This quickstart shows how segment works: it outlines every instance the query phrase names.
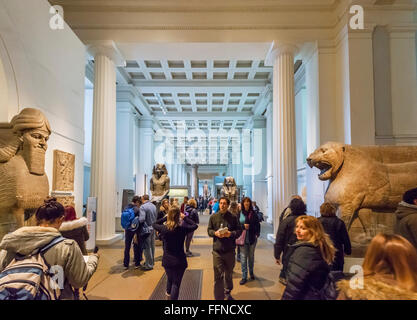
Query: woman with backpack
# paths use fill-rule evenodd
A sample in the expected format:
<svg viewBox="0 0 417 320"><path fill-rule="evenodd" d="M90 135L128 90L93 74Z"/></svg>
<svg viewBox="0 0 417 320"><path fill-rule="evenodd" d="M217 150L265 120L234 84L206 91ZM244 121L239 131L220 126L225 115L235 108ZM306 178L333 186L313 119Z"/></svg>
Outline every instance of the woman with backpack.
<svg viewBox="0 0 417 320"><path fill-rule="evenodd" d="M248 270L248 266L249 268L250 280L255 280L254 271L254 262L255 248L257 243L257 239L260 234L260 225L259 218L255 211L254 211L251 199L248 197L242 198L241 207L242 209L239 217L239 221L244 231L241 236L242 243L240 245L236 239L239 248L240 246L240 258L241 262L242 278L240 282L241 286L247 282Z"/></svg>
<svg viewBox="0 0 417 320"><path fill-rule="evenodd" d="M329 237L324 231L323 227L317 218L311 216L301 215L296 220L296 227L295 231L298 242L290 246L290 256L287 271L287 285L282 297L283 300L322 300L321 291L325 284L329 274L331 265L335 256L335 249Z"/></svg>
<svg viewBox="0 0 417 320"><path fill-rule="evenodd" d="M174 206L169 209L167 216L158 220L152 225L154 229L158 231L161 235L163 243L163 249L162 266L164 267L167 277L167 286L166 295L168 300L178 300L180 287L183 275L188 265L184 249L184 242L186 235L190 232L194 232L198 227L193 220L183 214L180 213L180 207ZM180 218L183 218L184 223L180 224Z"/></svg>
<svg viewBox="0 0 417 320"><path fill-rule="evenodd" d="M62 270L64 279L63 283L64 285L62 290L47 288L37 287L37 292L32 291L33 295L31 298L40 299L41 293L45 297L52 299L74 299L74 294L71 287L78 288L84 287L96 270L98 264L99 254L94 254L90 255L87 262L84 261L83 255L76 241L63 238L58 230L59 230L64 220L65 212L64 208L55 198L46 199L44 205L38 208L35 215L37 222L37 226L22 227L15 231L4 236L0 244L0 285L0 298L5 299L17 299L20 292L25 298L29 299L30 297L22 292L28 292L28 287L15 287L19 284L10 284L11 287L2 282L8 279L9 270L20 261L13 259L18 255L23 262L36 259L49 268L53 268L58 271L58 279L59 277L59 270ZM20 269L13 269L13 279L17 282L21 278L20 284L29 283L27 277L31 276L31 281L35 283L36 273L29 273L28 270ZM46 276L44 272L40 277L40 281L48 286L49 281L45 281ZM36 268L29 268L32 271ZM19 270L23 272L15 272Z"/></svg>

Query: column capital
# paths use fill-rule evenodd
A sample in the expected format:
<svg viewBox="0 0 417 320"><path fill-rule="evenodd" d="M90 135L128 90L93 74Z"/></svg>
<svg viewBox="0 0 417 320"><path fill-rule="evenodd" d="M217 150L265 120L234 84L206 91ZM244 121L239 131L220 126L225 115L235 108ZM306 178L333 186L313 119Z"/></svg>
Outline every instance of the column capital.
<svg viewBox="0 0 417 320"><path fill-rule="evenodd" d="M139 128L153 128L153 124L154 120L153 117L144 116L140 118L139 118L138 122Z"/></svg>
<svg viewBox="0 0 417 320"><path fill-rule="evenodd" d="M86 48L88 53L93 60L97 55L102 55L107 57L114 62L115 65L119 67L126 67L126 61L114 42L115 41L109 40L91 40L86 43Z"/></svg>
<svg viewBox="0 0 417 320"><path fill-rule="evenodd" d="M293 55L294 57L300 49L299 45L295 43L287 42L283 42L276 40L274 40L271 45L266 56L265 61L265 66L273 66L275 62L276 57L277 57L282 54L288 53Z"/></svg>
<svg viewBox="0 0 417 320"><path fill-rule="evenodd" d="M253 128L266 128L266 118L262 116L254 116L252 119Z"/></svg>
<svg viewBox="0 0 417 320"><path fill-rule="evenodd" d="M412 39L415 37L415 33L417 30L417 23L411 23L407 24L388 24L386 27L387 30L391 39L405 39L409 38Z"/></svg>

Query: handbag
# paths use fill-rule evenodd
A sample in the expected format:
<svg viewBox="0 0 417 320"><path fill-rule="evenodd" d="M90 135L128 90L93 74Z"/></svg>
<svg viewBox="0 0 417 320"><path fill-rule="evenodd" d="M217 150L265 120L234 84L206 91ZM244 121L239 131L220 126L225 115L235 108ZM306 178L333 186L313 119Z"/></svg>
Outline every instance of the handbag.
<svg viewBox="0 0 417 320"><path fill-rule="evenodd" d="M243 246L245 244L246 230L247 229L243 230L240 236L235 241L236 245Z"/></svg>

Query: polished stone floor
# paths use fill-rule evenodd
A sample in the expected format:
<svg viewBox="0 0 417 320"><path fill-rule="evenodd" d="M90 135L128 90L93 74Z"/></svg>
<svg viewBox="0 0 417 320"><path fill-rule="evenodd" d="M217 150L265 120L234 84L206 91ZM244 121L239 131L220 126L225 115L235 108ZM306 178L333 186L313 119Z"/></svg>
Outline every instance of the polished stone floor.
<svg viewBox="0 0 417 320"><path fill-rule="evenodd" d="M137 299L148 300L164 272L161 264L162 248L157 245L155 254L156 258L155 268L150 271L137 270L132 267L128 270L124 270L122 263L123 257L124 242L120 241L110 246L100 248L101 256L98 269L90 281L86 293L89 300L103 299L124 299L133 300ZM255 254L255 272L256 280L247 282L244 286L239 284L241 277L241 265L237 262L234 271L234 284L233 297L238 300L275 300L280 299L284 288L278 281L280 267L276 265L273 255L273 244L266 239L266 234L272 230L271 225L262 222L262 235L258 242ZM212 239L208 237L207 230L208 216L200 216L200 225L195 234L191 249L195 256L188 258L189 269L203 269L203 276L201 296L203 300L214 300L213 292L212 243Z"/></svg>

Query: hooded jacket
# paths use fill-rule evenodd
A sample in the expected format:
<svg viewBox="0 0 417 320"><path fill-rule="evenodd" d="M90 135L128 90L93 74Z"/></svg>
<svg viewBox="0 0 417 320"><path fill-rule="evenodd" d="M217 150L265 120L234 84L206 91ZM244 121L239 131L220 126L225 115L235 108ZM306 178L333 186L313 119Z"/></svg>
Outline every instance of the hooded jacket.
<svg viewBox="0 0 417 320"><path fill-rule="evenodd" d="M352 288L349 280L344 280L337 282L337 286L340 291L338 298L338 300L417 300L417 292L410 291L406 289L399 287L392 275L373 275L364 277L363 288Z"/></svg>
<svg viewBox="0 0 417 320"><path fill-rule="evenodd" d="M71 286L75 288L80 288L86 285L98 266L98 255L90 255L86 264L80 249L74 240L67 239L52 247L44 253L45 262L50 266L58 265L63 268L65 276L64 288L61 292L61 299L72 299L74 298ZM33 253L61 235L57 229L48 227L22 227L15 231L4 236L0 244L0 272L2 272L11 262L17 253L24 255L28 255Z"/></svg>
<svg viewBox="0 0 417 320"><path fill-rule="evenodd" d="M197 209L194 208L194 207L187 205L186 204L184 214L194 221L197 224L199 224L199 217Z"/></svg>
<svg viewBox="0 0 417 320"><path fill-rule="evenodd" d="M396 233L404 237L417 249L417 206L402 201L399 204L397 209L395 213L396 217L395 234Z"/></svg>
<svg viewBox="0 0 417 320"><path fill-rule="evenodd" d="M59 230L63 237L75 240L80 248L83 255L88 255L86 248L85 241L88 241L89 235L87 228L87 224L88 220L83 216L82 218L70 221L63 222Z"/></svg>

